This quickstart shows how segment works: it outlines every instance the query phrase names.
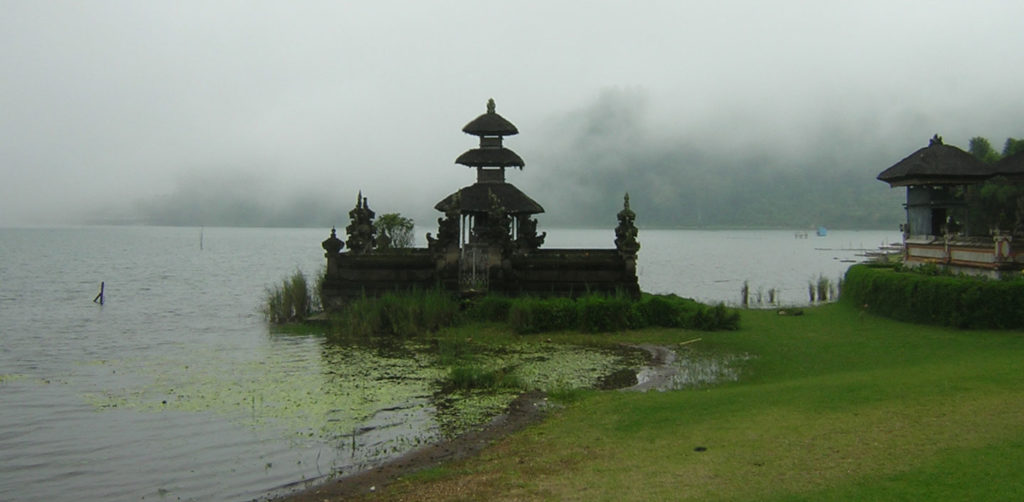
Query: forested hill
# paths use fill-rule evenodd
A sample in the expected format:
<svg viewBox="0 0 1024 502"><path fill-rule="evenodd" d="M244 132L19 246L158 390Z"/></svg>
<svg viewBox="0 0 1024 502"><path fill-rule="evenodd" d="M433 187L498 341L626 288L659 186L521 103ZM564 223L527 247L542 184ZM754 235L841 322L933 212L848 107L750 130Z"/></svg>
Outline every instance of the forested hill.
<svg viewBox="0 0 1024 502"><path fill-rule="evenodd" d="M913 151L906 141L883 140L884 132L871 127L872 118L822 124L806 123L800 131L779 131L770 117L757 124L747 120L722 119L718 125L657 119L643 95L619 92L606 94L591 106L544 124L527 146L526 172L509 177L548 210L542 217L546 224L565 226L580 225L609 225L627 190L641 226L669 228L711 226L803 228L822 225L832 228L863 228L896 229L903 218L904 190L891 188L876 179L877 174ZM921 146L926 145L928 136L922 133Z"/></svg>
<svg viewBox="0 0 1024 502"><path fill-rule="evenodd" d="M832 228L863 228L896 229L903 218L904 190L893 189L874 179L873 173L848 169L810 169L792 170L755 166L718 166L712 171L697 165L676 165L667 160L661 163L633 163L631 168L609 169L594 169L564 178L575 182L574 186L563 190L552 183L539 187L538 200L548 209L543 221L558 225L607 225L622 202L623 192L630 192L632 206L642 226L674 228L681 227L758 227L804 228L822 225Z"/></svg>

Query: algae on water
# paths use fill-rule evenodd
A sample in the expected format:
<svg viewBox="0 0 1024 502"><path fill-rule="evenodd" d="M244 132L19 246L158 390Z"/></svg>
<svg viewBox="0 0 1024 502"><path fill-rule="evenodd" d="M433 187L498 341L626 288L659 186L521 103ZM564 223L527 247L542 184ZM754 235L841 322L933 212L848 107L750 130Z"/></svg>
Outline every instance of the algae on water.
<svg viewBox="0 0 1024 502"><path fill-rule="evenodd" d="M623 367L623 355L610 351L577 346L518 343L495 350L485 349L471 355L473 363L487 369L500 369L514 378L519 388L444 392L444 382L453 363L426 344L414 341L391 341L374 345L361 344L335 345L316 337L291 336L256 358L240 358L230 353L205 352L197 355L185 350L173 357L105 363L119 367L124 384L85 396L97 409L124 408L147 412L168 410L213 413L254 428L274 428L297 440L314 440L343 444L371 429L394 427L392 445L376 442L373 447L382 451L456 434L485 422L505 409L520 391L538 389L546 391L593 387L604 376Z"/></svg>

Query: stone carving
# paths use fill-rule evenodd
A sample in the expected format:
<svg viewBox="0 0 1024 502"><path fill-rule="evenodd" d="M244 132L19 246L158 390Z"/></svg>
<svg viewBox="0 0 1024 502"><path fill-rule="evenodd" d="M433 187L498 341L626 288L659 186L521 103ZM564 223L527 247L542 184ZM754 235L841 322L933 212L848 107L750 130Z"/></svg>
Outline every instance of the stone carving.
<svg viewBox="0 0 1024 502"><path fill-rule="evenodd" d="M615 230L616 237L615 242L616 248L621 256L626 259L635 259L637 253L640 247L637 237L638 231L634 223L636 215L630 208L629 199L629 195L627 192L624 197L624 204L623 208L617 215L619 223Z"/></svg>
<svg viewBox="0 0 1024 502"><path fill-rule="evenodd" d="M360 191L357 197L357 204L349 213L351 223L345 228L348 236L348 245L350 252L359 254L368 252L373 250L375 239L375 230L373 225L373 221L375 214L369 207L367 198L363 197Z"/></svg>
<svg viewBox="0 0 1024 502"><path fill-rule="evenodd" d="M546 237L546 232L539 235L537 233L537 220L529 217L529 215L517 215L518 231L516 241L516 248L519 253L526 254L539 248L543 243Z"/></svg>
<svg viewBox="0 0 1024 502"><path fill-rule="evenodd" d="M430 233L427 233L428 248L433 252L437 253L442 252L452 247L457 247L459 243L460 233L460 226L459 222L460 216L459 205L460 197L457 193L452 201L452 204L447 207L443 218L438 218L438 234L435 239Z"/></svg>

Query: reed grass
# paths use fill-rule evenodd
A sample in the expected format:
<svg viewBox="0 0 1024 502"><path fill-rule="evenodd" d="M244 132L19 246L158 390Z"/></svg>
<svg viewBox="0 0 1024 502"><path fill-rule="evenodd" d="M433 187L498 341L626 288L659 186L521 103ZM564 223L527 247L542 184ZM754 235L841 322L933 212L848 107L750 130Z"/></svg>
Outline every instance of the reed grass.
<svg viewBox="0 0 1024 502"><path fill-rule="evenodd" d="M281 284L267 289L263 309L263 313L269 322L276 324L301 321L310 315L313 309L314 301L305 276L300 270L296 270L290 277L283 279Z"/></svg>

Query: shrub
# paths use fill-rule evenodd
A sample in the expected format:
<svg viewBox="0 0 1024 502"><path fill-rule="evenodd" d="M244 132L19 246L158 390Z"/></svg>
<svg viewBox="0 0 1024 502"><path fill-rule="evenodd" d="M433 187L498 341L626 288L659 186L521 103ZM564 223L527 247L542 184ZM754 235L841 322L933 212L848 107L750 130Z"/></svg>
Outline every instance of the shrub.
<svg viewBox="0 0 1024 502"><path fill-rule="evenodd" d="M603 332L623 330L636 326L639 322L635 319L636 314L633 308L634 302L628 298L619 296L588 295L577 300L577 321L579 329L590 332Z"/></svg>
<svg viewBox="0 0 1024 502"><path fill-rule="evenodd" d="M680 309L669 299L674 297L659 295L644 295L637 305L637 310L644 325L666 327L676 327L681 326L682 322L680 318Z"/></svg>
<svg viewBox="0 0 1024 502"><path fill-rule="evenodd" d="M679 297L675 295L644 295L637 307L638 312L642 318L643 325L696 329L709 331L718 330L731 330L738 329L739 323L739 313L720 304L715 306L708 306L691 299Z"/></svg>
<svg viewBox="0 0 1024 502"><path fill-rule="evenodd" d="M931 274L931 270L921 273L855 265L847 271L842 299L876 314L900 320L965 328L1024 328L1024 280L994 281L971 277L957 277Z"/></svg>
<svg viewBox="0 0 1024 502"><path fill-rule="evenodd" d="M543 299L531 297L513 299L508 314L508 322L517 333L535 333L547 331L556 331L574 328L577 324L577 315L575 302L569 298L556 297Z"/></svg>
<svg viewBox="0 0 1024 502"><path fill-rule="evenodd" d="M480 321L503 322L508 320L509 313L513 300L507 297L492 294L479 298L475 299L469 302L466 310L466 316L471 319Z"/></svg>

